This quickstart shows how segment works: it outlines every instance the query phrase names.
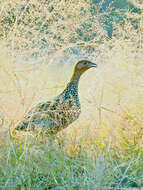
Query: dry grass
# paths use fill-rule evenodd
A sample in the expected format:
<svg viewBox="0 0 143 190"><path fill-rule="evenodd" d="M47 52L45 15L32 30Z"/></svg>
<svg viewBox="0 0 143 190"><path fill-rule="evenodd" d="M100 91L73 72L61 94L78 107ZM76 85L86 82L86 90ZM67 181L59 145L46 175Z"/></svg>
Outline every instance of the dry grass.
<svg viewBox="0 0 143 190"><path fill-rule="evenodd" d="M74 122L69 128L64 131L64 135L67 135L68 139L76 134L77 140L85 136L88 138L88 144L91 138L98 141L106 140L112 142L113 146L121 146L122 137L122 133L129 139L132 141L137 135L141 134L142 126L142 105L139 101L143 98L142 75L142 53L140 49L135 53L134 42L112 39L109 44L114 46L110 51L108 44L102 45L98 47L102 53L95 59L99 66L96 70L90 70L83 76L80 82L80 88L79 90L82 107L82 114L78 121ZM24 114L34 105L40 102L52 99L62 91L68 82L73 71L73 65L68 64L58 68L56 66L41 64L43 65L31 65L29 62L25 63L13 63L11 58L9 58L3 53L1 57L1 95L0 105L3 115L10 121L15 123L23 118ZM139 136L138 143L142 144L142 142ZM130 135L128 132L130 129Z"/></svg>

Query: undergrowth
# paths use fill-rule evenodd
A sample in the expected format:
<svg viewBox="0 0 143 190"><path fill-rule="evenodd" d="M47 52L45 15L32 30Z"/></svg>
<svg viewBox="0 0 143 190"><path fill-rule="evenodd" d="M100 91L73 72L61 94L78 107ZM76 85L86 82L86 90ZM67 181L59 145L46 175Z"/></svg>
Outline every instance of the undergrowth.
<svg viewBox="0 0 143 190"><path fill-rule="evenodd" d="M31 140L31 136L27 135L23 141L16 139L12 137L3 139L3 143L1 143L0 150L0 163L1 161L0 170L0 189L33 189L37 190L50 189L57 187L60 189L99 189L122 189L128 187L141 187L143 183L142 165L143 153L142 151L138 151L134 152L132 149L123 155L119 154L116 149L112 150L109 144L108 144L104 153L100 147L96 146L93 155L88 151L83 151L82 146L79 142L77 151L69 155L58 142L54 142L52 145L40 143L39 140L34 137Z"/></svg>

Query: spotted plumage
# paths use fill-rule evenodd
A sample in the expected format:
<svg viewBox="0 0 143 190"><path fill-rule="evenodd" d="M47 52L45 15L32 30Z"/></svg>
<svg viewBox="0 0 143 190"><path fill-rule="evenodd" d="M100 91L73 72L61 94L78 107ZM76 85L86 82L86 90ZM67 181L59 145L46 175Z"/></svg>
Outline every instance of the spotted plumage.
<svg viewBox="0 0 143 190"><path fill-rule="evenodd" d="M78 86L79 80L82 74L87 70L92 67L96 67L98 65L96 64L86 60L82 60L77 63L75 67L73 75L70 81L64 91L52 101L43 102L38 104L26 114L23 121L19 123L17 127L15 128L18 130L23 130L27 129L31 130L31 129L35 130L39 130L40 129L48 134L55 134L61 130L65 128L70 124L76 120L77 120L81 112L81 108L78 93Z"/></svg>

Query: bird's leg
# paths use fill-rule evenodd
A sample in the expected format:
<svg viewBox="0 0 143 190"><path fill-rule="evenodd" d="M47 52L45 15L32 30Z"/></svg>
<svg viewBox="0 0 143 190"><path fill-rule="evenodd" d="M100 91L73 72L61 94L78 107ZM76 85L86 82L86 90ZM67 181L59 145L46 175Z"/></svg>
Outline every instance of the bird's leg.
<svg viewBox="0 0 143 190"><path fill-rule="evenodd" d="M36 140L37 140L42 144L46 144L46 140L44 134L45 133L41 130L40 129L36 135Z"/></svg>
<svg viewBox="0 0 143 190"><path fill-rule="evenodd" d="M48 146L50 149L54 149L54 145L55 143L54 144L56 137L56 135L52 134L53 135L49 134L48 135Z"/></svg>
<svg viewBox="0 0 143 190"><path fill-rule="evenodd" d="M60 147L58 148L63 148L64 144L65 144L65 140L64 135L61 135L56 137L57 143L57 145Z"/></svg>

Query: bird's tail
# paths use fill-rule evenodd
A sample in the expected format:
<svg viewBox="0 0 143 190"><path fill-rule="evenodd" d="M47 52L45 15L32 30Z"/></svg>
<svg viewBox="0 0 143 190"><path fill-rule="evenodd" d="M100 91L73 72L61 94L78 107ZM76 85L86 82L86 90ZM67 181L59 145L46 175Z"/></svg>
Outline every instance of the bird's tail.
<svg viewBox="0 0 143 190"><path fill-rule="evenodd" d="M22 122L18 124L15 129L18 130L26 130L28 127L28 122Z"/></svg>

